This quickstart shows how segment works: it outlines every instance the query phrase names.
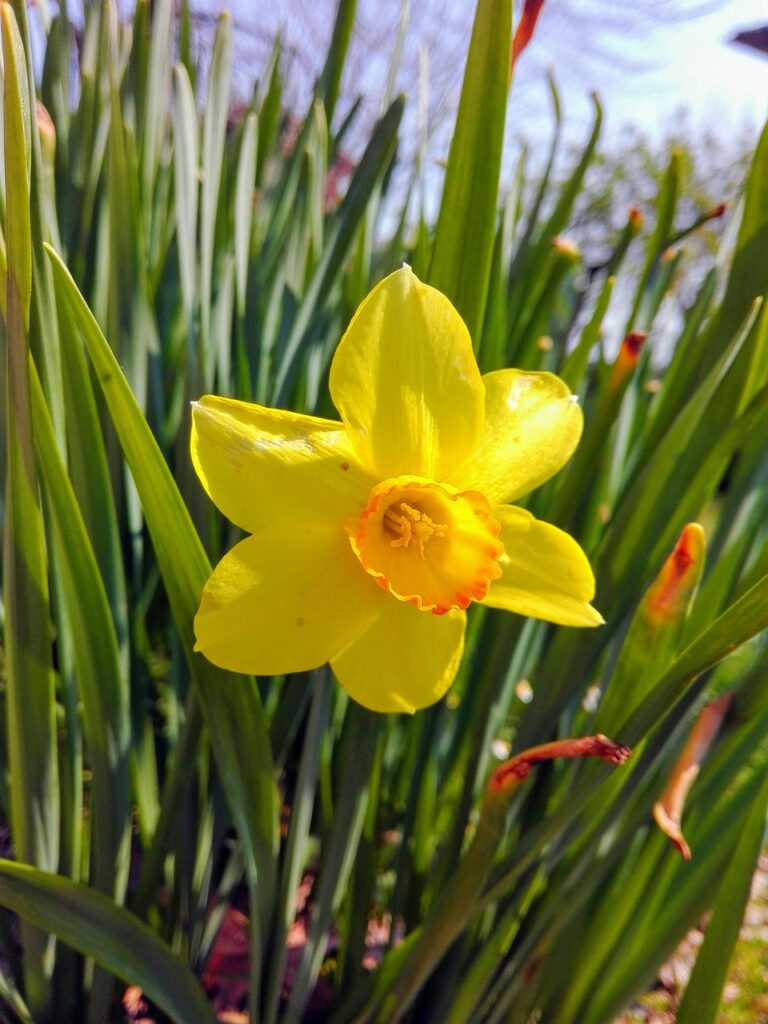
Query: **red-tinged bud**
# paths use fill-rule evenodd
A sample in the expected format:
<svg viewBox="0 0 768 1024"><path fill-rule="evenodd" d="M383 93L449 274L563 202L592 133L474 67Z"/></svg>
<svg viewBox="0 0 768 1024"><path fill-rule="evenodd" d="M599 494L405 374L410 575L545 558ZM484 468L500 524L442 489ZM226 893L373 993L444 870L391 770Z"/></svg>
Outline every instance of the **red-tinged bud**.
<svg viewBox="0 0 768 1024"><path fill-rule="evenodd" d="M665 562L660 572L646 594L644 600L647 617L652 624L659 625L678 620L688 607L692 591L698 581L703 565L705 538L704 530L699 523L690 523L684 528L674 549Z"/></svg>
<svg viewBox="0 0 768 1024"><path fill-rule="evenodd" d="M718 219L724 215L728 208L728 203L724 201L718 204L706 213L706 220L711 220Z"/></svg>
<svg viewBox="0 0 768 1024"><path fill-rule="evenodd" d="M575 261L581 258L581 253L578 245L573 240L563 236L555 236L549 242L558 254L569 258Z"/></svg>
<svg viewBox="0 0 768 1024"><path fill-rule="evenodd" d="M644 223L644 216L641 210L636 207L632 206L629 212L629 223L632 229L637 232L641 229Z"/></svg>
<svg viewBox="0 0 768 1024"><path fill-rule="evenodd" d="M528 44L532 36L543 5L543 0L525 0L523 11L513 38L510 66L511 71L518 57Z"/></svg>
<svg viewBox="0 0 768 1024"><path fill-rule="evenodd" d="M597 757L615 765L625 764L631 753L630 749L611 740L605 735L598 735L555 741L523 751L496 769L489 780L488 787L489 794L501 793L515 787L518 782L526 778L535 765L561 757L568 758Z"/></svg>
<svg viewBox="0 0 768 1024"><path fill-rule="evenodd" d="M661 798L653 807L653 816L661 831L668 836L685 861L691 859L691 850L682 833L681 821L687 795L700 770L701 763L709 750L732 700L732 693L727 693L703 708L693 728Z"/></svg>
<svg viewBox="0 0 768 1024"><path fill-rule="evenodd" d="M635 369L643 346L647 337L647 331L633 331L625 336L620 347L619 352L613 366L609 387L613 391L622 386Z"/></svg>
<svg viewBox="0 0 768 1024"><path fill-rule="evenodd" d="M622 349L626 350L629 356L636 361L647 337L647 332L639 331L634 332L630 332L625 338L622 344Z"/></svg>

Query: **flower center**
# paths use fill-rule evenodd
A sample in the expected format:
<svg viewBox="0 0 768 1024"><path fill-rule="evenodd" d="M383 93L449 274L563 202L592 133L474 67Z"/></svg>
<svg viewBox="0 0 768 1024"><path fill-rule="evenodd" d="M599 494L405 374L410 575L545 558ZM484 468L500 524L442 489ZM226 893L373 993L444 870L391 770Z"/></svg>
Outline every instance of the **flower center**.
<svg viewBox="0 0 768 1024"><path fill-rule="evenodd" d="M413 544L417 547L420 557L425 559L425 544L434 536L441 538L446 536L448 529L447 524L434 522L427 513L402 501L398 506L389 506L384 514L383 523L385 533L394 535L390 542L391 547L408 547Z"/></svg>
<svg viewBox="0 0 768 1024"><path fill-rule="evenodd" d="M460 492L448 485L413 476L404 476L386 480L372 489L365 510L345 525L351 544L364 570L397 599L410 602L422 610L442 614L453 608L466 608L471 601L484 599L491 581L501 575L499 560L505 551L498 537L500 528L485 497L477 492Z"/></svg>

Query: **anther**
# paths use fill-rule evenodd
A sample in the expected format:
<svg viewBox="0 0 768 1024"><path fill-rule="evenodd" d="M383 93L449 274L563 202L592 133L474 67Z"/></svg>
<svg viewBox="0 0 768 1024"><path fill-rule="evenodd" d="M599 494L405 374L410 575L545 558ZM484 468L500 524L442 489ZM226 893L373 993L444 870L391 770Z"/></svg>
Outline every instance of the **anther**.
<svg viewBox="0 0 768 1024"><path fill-rule="evenodd" d="M447 524L436 523L425 513L405 502L400 502L398 506L399 514L390 506L384 514L384 519L389 529L398 535L390 541L390 546L408 548L413 542L417 546L421 559L425 558L425 543L433 537L442 538L447 535L448 528Z"/></svg>

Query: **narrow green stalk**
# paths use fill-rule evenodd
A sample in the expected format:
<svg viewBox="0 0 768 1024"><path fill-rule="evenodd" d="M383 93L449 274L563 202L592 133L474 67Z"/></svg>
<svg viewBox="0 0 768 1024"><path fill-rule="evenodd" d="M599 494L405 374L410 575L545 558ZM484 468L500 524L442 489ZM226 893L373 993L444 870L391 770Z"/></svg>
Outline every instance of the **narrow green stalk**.
<svg viewBox="0 0 768 1024"><path fill-rule="evenodd" d="M356 1024L362 1024L375 1018L378 1024L398 1024L408 1009L431 972L479 909L482 891L505 831L506 819L510 800L533 766L557 757L584 757L595 756L614 764L624 764L630 751L599 735L576 740L562 740L534 748L517 755L494 772L486 788L476 831L470 847L428 915L408 959L390 993L379 1007L371 1007L356 1019Z"/></svg>

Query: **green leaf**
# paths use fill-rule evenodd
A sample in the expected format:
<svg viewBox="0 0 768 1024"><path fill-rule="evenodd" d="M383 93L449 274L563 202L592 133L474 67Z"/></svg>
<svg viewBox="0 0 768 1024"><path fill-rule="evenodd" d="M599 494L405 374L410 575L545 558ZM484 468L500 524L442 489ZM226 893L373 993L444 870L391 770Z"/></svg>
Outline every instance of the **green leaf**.
<svg viewBox="0 0 768 1024"><path fill-rule="evenodd" d="M624 329L625 335L636 325L643 302L646 290L652 282L654 274L658 272L658 263L670 236L679 194L682 155L679 149L673 148L667 170L660 184L659 191L656 201L656 221L653 232L648 242L645 260L636 291L634 303ZM637 325L642 329L647 329L651 324L646 321Z"/></svg>
<svg viewBox="0 0 768 1024"><path fill-rule="evenodd" d="M718 663L768 626L768 576L764 576L740 598L732 604L686 648L665 672L650 694L624 721L618 733L630 743L635 742L657 722L669 703L670 692L680 697L690 684L703 672Z"/></svg>
<svg viewBox="0 0 768 1024"><path fill-rule="evenodd" d="M478 0L455 128L451 144L428 281L449 297L463 318L475 343L479 345L487 296L494 244L499 183L509 80L512 7L510 0Z"/></svg>
<svg viewBox="0 0 768 1024"><path fill-rule="evenodd" d="M371 767L378 733L383 723L382 717L350 701L347 709L340 756L344 769L341 778L333 824L327 839L313 903L313 913L306 942L296 972L289 1001L282 1019L284 1024L299 1024L308 999L317 979L333 922L346 888L357 852L367 803Z"/></svg>
<svg viewBox="0 0 768 1024"><path fill-rule="evenodd" d="M54 934L67 944L95 961L129 984L136 985L178 1024L215 1024L216 1018L199 984L187 967L147 926L103 895L66 879L6 860L0 860L0 902L38 927Z"/></svg>
<svg viewBox="0 0 768 1024"><path fill-rule="evenodd" d="M198 196L199 190L199 159L198 122L194 96L188 74L184 65L177 65L174 69L175 87L173 101L175 195L178 250L182 296L189 330L194 321L194 311L197 298L196 271Z"/></svg>
<svg viewBox="0 0 768 1024"><path fill-rule="evenodd" d="M253 110L247 116L244 124L237 171L234 211L235 225L235 245L237 300L238 316L243 317L245 313L248 267L254 204L254 192L257 156L258 132L258 118Z"/></svg>
<svg viewBox="0 0 768 1024"><path fill-rule="evenodd" d="M676 1017L677 1024L715 1024L731 955L736 944L749 897L756 864L764 842L768 796L768 773L748 814L733 854L729 861L713 907L712 917L706 929L704 942L700 950Z"/></svg>
<svg viewBox="0 0 768 1024"><path fill-rule="evenodd" d="M51 870L57 869L59 853L59 807L54 684L47 567L30 410L28 332L32 273L29 180L29 133L26 65L16 22L10 5L2 4L2 44L4 68L3 126L7 197L6 220L7 257L6 336L6 437L7 471L3 550L3 596L5 604L5 646L7 761L10 778L10 822L17 859ZM50 964L47 938L27 928L22 939L26 947L25 976L28 1001L33 1014L46 1005Z"/></svg>
<svg viewBox="0 0 768 1024"><path fill-rule="evenodd" d="M190 516L161 453L108 344L60 257L48 246L58 298L68 306L81 331L138 492L173 615L192 674L229 805L253 875L258 878L260 916L264 930L271 916L277 836L277 803L268 733L257 687L252 679L222 671L194 652L193 621L210 566Z"/></svg>
<svg viewBox="0 0 768 1024"><path fill-rule="evenodd" d="M200 245L201 339L207 359L204 379L211 385L215 356L211 341L211 312L215 251L216 218L222 177L224 170L223 158L230 98L230 66L232 39L232 21L228 12L224 12L219 19L209 71L202 144L202 181L200 205Z"/></svg>
<svg viewBox="0 0 768 1024"><path fill-rule="evenodd" d="M171 68L171 28L174 11L172 0L161 0L151 5L152 19L150 42L149 69L145 99L144 120L142 139L142 179L143 209L148 218L151 209L151 199L159 162L166 117L169 83ZM148 222L145 233L149 234Z"/></svg>
<svg viewBox="0 0 768 1024"><path fill-rule="evenodd" d="M583 329L578 343L568 356L558 374L570 388L575 391L583 381L587 368L590 354L601 333L602 323L609 306L615 282L615 277L607 276L595 306L592 316Z"/></svg>
<svg viewBox="0 0 768 1024"><path fill-rule="evenodd" d="M338 97L344 64L354 24L358 0L339 0L334 28L326 61L319 83L319 91L324 101L327 121L330 126Z"/></svg>
<svg viewBox="0 0 768 1024"><path fill-rule="evenodd" d="M71 618L76 677L82 706L83 724L89 759L93 771L92 796L91 854L93 862L92 885L121 902L128 879L130 827L128 756L130 737L127 685L121 669L117 638L104 586L68 474L57 449L51 420L39 380L33 371L31 396L36 446L45 493L45 507L56 541L57 567L68 614Z"/></svg>
<svg viewBox="0 0 768 1024"><path fill-rule="evenodd" d="M768 295L768 271L761 255L768 246L768 124L765 125L755 151L746 185L743 212L732 264L723 299L706 332L706 346L703 350L701 363L696 369L697 379L701 378L716 360L732 335L734 325L745 318L755 297Z"/></svg>
<svg viewBox="0 0 768 1024"><path fill-rule="evenodd" d="M539 248L548 246L553 238L566 229L574 204L581 191L586 173L593 159L601 131L603 113L601 104L597 95L593 93L591 98L594 108L594 120L591 132L577 163L561 190L555 207L540 232Z"/></svg>
<svg viewBox="0 0 768 1024"><path fill-rule="evenodd" d="M3 110L4 144L4 170L7 191L5 230L9 270L8 277L8 288L14 288L24 328L29 329L32 265L30 211L30 117L25 56L19 31L10 4L2 7L2 34L4 69Z"/></svg>
<svg viewBox="0 0 768 1024"><path fill-rule="evenodd" d="M394 152L397 134L404 107L404 97L396 98L379 123L354 174L324 251L307 286L304 297L287 340L274 387L273 404L280 405L287 401L301 354L314 318L338 273L338 268L345 258L353 240L357 227L365 213L367 203L378 182L388 167Z"/></svg>
<svg viewBox="0 0 768 1024"><path fill-rule="evenodd" d="M333 682L327 668L323 674L317 673L312 688L311 704L304 737L295 792L293 796L290 825L281 873L279 899L273 935L273 953L270 964L270 981L265 1008L264 1024L273 1024L277 1021L282 994L288 949L286 939L288 931L294 920L296 896L307 857L312 815L316 795L320 748L323 735L327 729Z"/></svg>
<svg viewBox="0 0 768 1024"><path fill-rule="evenodd" d="M264 92L259 110L259 126L260 142L258 154L256 176L257 182L261 187L266 159L272 155L279 132L280 117L282 108L282 78L280 72L281 43L278 36L275 42L265 76L269 86Z"/></svg>

